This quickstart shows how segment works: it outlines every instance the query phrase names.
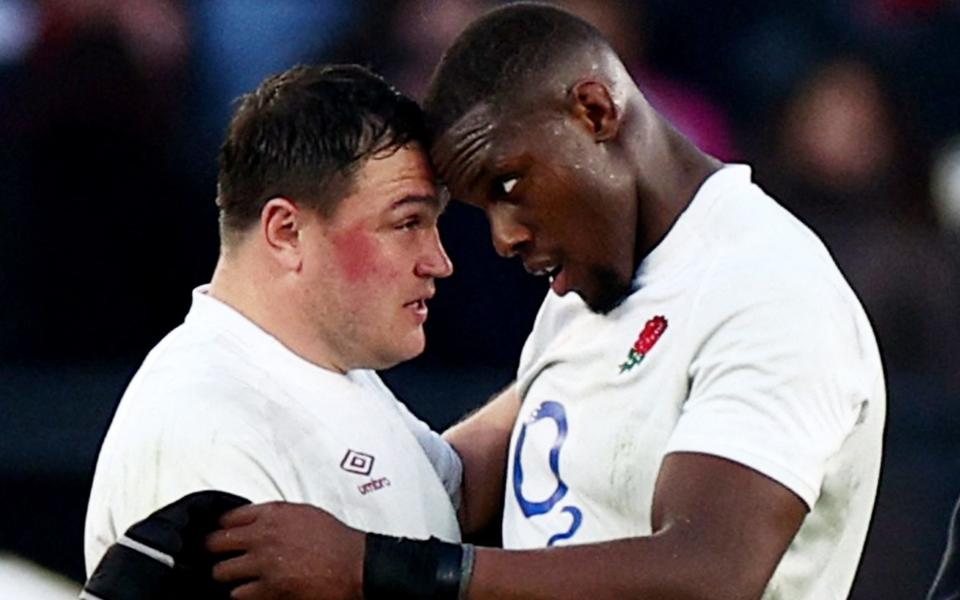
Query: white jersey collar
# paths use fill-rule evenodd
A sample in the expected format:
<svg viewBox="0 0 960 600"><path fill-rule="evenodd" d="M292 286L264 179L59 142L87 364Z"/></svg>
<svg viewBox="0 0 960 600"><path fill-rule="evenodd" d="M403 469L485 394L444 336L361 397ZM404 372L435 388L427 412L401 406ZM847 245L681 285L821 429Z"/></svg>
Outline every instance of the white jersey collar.
<svg viewBox="0 0 960 600"><path fill-rule="evenodd" d="M231 306L209 294L210 284L205 284L194 289L192 293L192 305L185 319L186 323L204 328L229 337L239 344L244 350L257 358L258 362L265 365L269 364L271 369L283 369L302 377L321 378L339 377L343 375L315 364L292 351L277 338L262 328Z"/></svg>
<svg viewBox="0 0 960 600"><path fill-rule="evenodd" d="M741 164L728 164L709 176L702 184L690 202L661 241L640 263L634 281L634 288L639 289L657 279L668 275L681 267L703 247L701 233L717 200L732 190L740 189L751 183L751 167Z"/></svg>

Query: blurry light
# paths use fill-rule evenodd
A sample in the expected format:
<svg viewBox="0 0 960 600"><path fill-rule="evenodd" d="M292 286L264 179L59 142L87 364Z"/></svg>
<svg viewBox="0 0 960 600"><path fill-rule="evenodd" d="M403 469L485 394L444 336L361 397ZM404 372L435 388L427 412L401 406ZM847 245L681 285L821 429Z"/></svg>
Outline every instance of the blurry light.
<svg viewBox="0 0 960 600"><path fill-rule="evenodd" d="M36 3L23 0L0 0L0 64L16 62L23 59L31 49L39 34L40 18Z"/></svg>
<svg viewBox="0 0 960 600"><path fill-rule="evenodd" d="M940 150L934 160L931 176L931 189L936 210L941 224L946 228L960 232L960 138L956 138Z"/></svg>

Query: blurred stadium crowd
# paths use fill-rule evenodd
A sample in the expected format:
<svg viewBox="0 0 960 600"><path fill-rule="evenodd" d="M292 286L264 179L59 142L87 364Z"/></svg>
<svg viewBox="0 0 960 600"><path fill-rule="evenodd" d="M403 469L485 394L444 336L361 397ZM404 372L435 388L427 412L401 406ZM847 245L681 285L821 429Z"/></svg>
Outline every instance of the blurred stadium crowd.
<svg viewBox="0 0 960 600"><path fill-rule="evenodd" d="M235 98L266 76L298 62L358 62L372 67L413 97L419 97L442 50L469 20L496 2L480 0L0 0L0 444L0 550L15 553L75 579L82 579L81 534L86 497L98 446L126 380L150 346L184 317L192 287L209 279L217 252L215 195L216 152ZM608 35L648 97L681 131L722 160L750 163L760 184L820 234L866 306L881 344L889 381L887 452L875 522L853 598L920 598L936 570L952 501L960 491L960 135L960 3L953 0L788 0L760 3L743 0L570 0L558 3L590 20ZM402 397L431 423L442 428L509 379L546 285L494 255L481 213L453 204L440 225L457 273L441 283L428 326L427 354L387 375Z"/></svg>

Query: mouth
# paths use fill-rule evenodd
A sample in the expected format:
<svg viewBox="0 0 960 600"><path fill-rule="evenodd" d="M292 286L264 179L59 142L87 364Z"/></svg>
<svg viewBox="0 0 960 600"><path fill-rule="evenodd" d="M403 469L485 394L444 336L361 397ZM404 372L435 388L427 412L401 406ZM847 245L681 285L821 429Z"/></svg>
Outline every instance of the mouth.
<svg viewBox="0 0 960 600"><path fill-rule="evenodd" d="M561 264L546 261L534 262L527 262L525 260L523 264L526 271L530 274L536 276L546 276L552 278L558 274L563 268Z"/></svg>
<svg viewBox="0 0 960 600"><path fill-rule="evenodd" d="M531 263L524 262L524 267L530 275L548 277L553 291L559 295L563 295L569 291L565 269L563 264L543 261Z"/></svg>
<svg viewBox="0 0 960 600"><path fill-rule="evenodd" d="M403 305L403 307L411 312L417 325L421 324L427 320L428 312L427 302L434 295L430 294L419 298Z"/></svg>

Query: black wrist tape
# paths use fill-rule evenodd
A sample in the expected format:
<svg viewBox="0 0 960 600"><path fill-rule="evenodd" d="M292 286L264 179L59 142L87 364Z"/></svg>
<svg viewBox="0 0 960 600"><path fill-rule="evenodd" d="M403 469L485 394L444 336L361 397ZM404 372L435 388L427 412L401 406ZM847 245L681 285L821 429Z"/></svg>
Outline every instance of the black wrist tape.
<svg viewBox="0 0 960 600"><path fill-rule="evenodd" d="M435 538L422 541L368 533L366 539L363 573L363 591L365 600L457 600L459 596L463 550L462 545L444 542Z"/></svg>

